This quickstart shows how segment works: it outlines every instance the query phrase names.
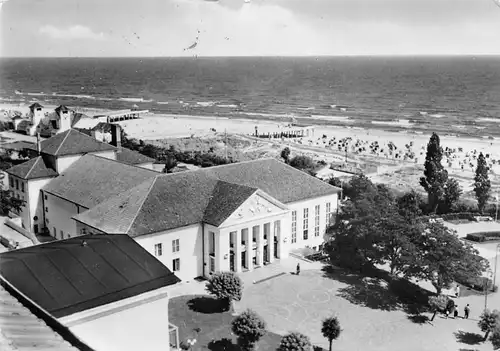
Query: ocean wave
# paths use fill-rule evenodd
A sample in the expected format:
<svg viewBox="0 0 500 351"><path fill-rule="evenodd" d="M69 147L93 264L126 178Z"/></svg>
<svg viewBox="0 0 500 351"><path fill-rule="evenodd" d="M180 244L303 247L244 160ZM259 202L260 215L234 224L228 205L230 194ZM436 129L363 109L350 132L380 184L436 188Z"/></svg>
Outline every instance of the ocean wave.
<svg viewBox="0 0 500 351"><path fill-rule="evenodd" d="M392 125L396 126L409 127L413 126L413 123L408 120L404 119L400 119L402 120L392 121L371 121L371 124L382 125Z"/></svg>
<svg viewBox="0 0 500 351"><path fill-rule="evenodd" d="M159 101L161 102L157 102L157 104L162 105L167 105L170 103L168 102L163 102Z"/></svg>
<svg viewBox="0 0 500 351"><path fill-rule="evenodd" d="M315 110L315 107L298 107L297 109L306 111L311 110Z"/></svg>
<svg viewBox="0 0 500 351"><path fill-rule="evenodd" d="M477 120L477 121L482 122L492 122L499 123L500 121L500 119L494 118L480 118L478 119Z"/></svg>
<svg viewBox="0 0 500 351"><path fill-rule="evenodd" d="M274 114L255 112L240 112L238 113L242 115L253 116L269 117L280 118L295 118L296 116L292 114Z"/></svg>
<svg viewBox="0 0 500 351"><path fill-rule="evenodd" d="M143 98L131 98L121 97L116 100L130 102L143 102L148 103L146 102L151 102L154 100L150 99L147 100Z"/></svg>
<svg viewBox="0 0 500 351"><path fill-rule="evenodd" d="M218 106L216 107L225 108L237 108L238 106L234 104L220 104L215 106Z"/></svg>
<svg viewBox="0 0 500 351"><path fill-rule="evenodd" d="M342 122L355 122L355 121L346 116L337 116L319 115L311 115L310 118L313 119L332 120Z"/></svg>
<svg viewBox="0 0 500 351"><path fill-rule="evenodd" d="M446 116L443 114L431 114L430 117L437 118L441 118Z"/></svg>
<svg viewBox="0 0 500 351"><path fill-rule="evenodd" d="M197 105L204 107L210 107L215 105L216 103L217 105L217 101L209 101L207 102L196 102Z"/></svg>

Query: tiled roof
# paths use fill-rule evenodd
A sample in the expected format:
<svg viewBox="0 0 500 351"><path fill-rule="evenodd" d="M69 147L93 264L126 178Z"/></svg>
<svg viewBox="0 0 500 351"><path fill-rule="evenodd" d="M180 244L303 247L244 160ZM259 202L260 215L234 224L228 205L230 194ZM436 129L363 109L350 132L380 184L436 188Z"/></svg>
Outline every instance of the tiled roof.
<svg viewBox="0 0 500 351"><path fill-rule="evenodd" d="M93 131L98 130L104 132L111 132L111 124L106 122L99 122L92 128L90 129Z"/></svg>
<svg viewBox="0 0 500 351"><path fill-rule="evenodd" d="M327 183L294 168L276 159L269 158L201 169L195 172L202 172L221 180L231 183L243 185L260 189L274 198L283 203L288 203L316 197L340 192L340 189L332 186Z"/></svg>
<svg viewBox="0 0 500 351"><path fill-rule="evenodd" d="M54 179L41 190L43 190L78 204L90 209L104 201L123 192L127 191L149 179L156 177L159 173L155 171L121 163L116 161L90 154L86 154L76 161L65 171L58 177Z"/></svg>
<svg viewBox="0 0 500 351"><path fill-rule="evenodd" d="M134 151L123 147L120 148L122 149L116 151L116 157L118 161L133 165L148 163L152 163L156 161L155 160L139 153L139 152Z"/></svg>
<svg viewBox="0 0 500 351"><path fill-rule="evenodd" d="M64 105L61 105L55 109L56 113L59 114L61 113L59 112L65 112L70 111L69 108Z"/></svg>
<svg viewBox="0 0 500 351"><path fill-rule="evenodd" d="M2 286L0 286L0 350L4 351L31 350L35 351L38 350L69 351L85 350L79 347L73 346L68 342L59 334L48 326L44 321L36 316L18 300L13 296ZM87 351L92 349L86 348Z"/></svg>
<svg viewBox="0 0 500 351"><path fill-rule="evenodd" d="M115 149L112 145L101 142L91 137L72 129L61 133L41 142L41 151L46 154L58 156L81 154L92 152L106 151Z"/></svg>
<svg viewBox="0 0 500 351"><path fill-rule="evenodd" d="M45 310L57 318L63 317L121 300L174 284L180 281L170 270L127 235L86 235L11 251L0 254L0 272L12 285Z"/></svg>
<svg viewBox="0 0 500 351"><path fill-rule="evenodd" d="M55 177L59 174L45 163L42 157L39 156L22 163L12 167L5 171L10 174L26 180L33 179L49 177Z"/></svg>
<svg viewBox="0 0 500 351"><path fill-rule="evenodd" d="M133 237L203 222L218 226L236 210L256 189L223 182L198 172L186 172L174 174L161 175L117 196L73 218L106 233L124 233Z"/></svg>

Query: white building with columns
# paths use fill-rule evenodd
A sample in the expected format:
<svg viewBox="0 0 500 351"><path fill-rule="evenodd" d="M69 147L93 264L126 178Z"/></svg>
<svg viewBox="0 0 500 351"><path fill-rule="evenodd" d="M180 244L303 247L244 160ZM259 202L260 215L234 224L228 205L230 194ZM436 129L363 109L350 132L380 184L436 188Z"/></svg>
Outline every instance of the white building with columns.
<svg viewBox="0 0 500 351"><path fill-rule="evenodd" d="M101 155L96 151L103 149L103 144L90 137L94 142L83 142L83 134L78 134L80 144L94 145L96 149L77 154L63 167L58 167L39 188L36 207L39 220L53 237L60 239L88 234L128 234L184 281L220 271L245 272L286 257L293 250L308 247L318 250L324 242L325 230L336 212L339 189L292 167L279 160L270 158L170 174L165 174L117 161L116 155ZM62 143L57 149L58 153L65 154ZM12 177L17 173L15 168L9 172ZM78 149L78 144L70 143L71 147ZM114 153L115 149L111 147L105 151ZM28 199L36 198L27 193Z"/></svg>

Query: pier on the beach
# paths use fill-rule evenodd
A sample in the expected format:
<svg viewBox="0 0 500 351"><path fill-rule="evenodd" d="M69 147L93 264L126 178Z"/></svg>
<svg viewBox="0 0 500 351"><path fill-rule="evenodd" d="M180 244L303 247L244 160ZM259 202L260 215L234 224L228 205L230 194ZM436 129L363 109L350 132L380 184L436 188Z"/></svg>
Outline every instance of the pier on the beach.
<svg viewBox="0 0 500 351"><path fill-rule="evenodd" d="M314 126L301 126L293 125L286 129L281 129L277 131L276 130L272 131L259 131L258 127L255 127L255 133L251 136L262 138L267 138L271 139L272 138L276 139L287 138L295 138L310 137L314 136L315 128Z"/></svg>
<svg viewBox="0 0 500 351"><path fill-rule="evenodd" d="M129 109L125 110L113 111L102 115L98 115L94 116L94 118L101 119L105 119L107 123L110 123L122 121L134 119L139 119L141 114L144 114L149 113L149 110L136 110Z"/></svg>

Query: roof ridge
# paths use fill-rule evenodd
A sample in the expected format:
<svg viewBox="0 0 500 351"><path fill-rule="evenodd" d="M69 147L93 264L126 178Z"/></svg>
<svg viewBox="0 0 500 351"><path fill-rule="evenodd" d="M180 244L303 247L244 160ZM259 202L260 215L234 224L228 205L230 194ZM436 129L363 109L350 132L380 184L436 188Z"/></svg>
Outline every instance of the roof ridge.
<svg viewBox="0 0 500 351"><path fill-rule="evenodd" d="M35 159L35 161L29 170L26 174L26 178L29 179L29 176L31 172L32 172L34 168L40 160L41 156L37 156Z"/></svg>
<svg viewBox="0 0 500 351"><path fill-rule="evenodd" d="M148 188L146 193L140 205L141 206L137 206L137 211L136 213L131 221L129 226L125 232L126 233L128 234L131 228L138 216L142 207L144 204L150 193L152 188L156 182L158 178L158 176L154 176L153 180Z"/></svg>
<svg viewBox="0 0 500 351"><path fill-rule="evenodd" d="M70 133L72 129L69 129L64 138L61 142L58 147L54 153L54 155L57 155L59 150L62 146L66 140Z"/></svg>
<svg viewBox="0 0 500 351"><path fill-rule="evenodd" d="M166 174L157 171L146 168L141 167L136 165L134 165L124 162L114 159L107 158L102 156L93 154L92 153L88 153L83 156L90 156L98 158L107 160L113 162L136 168L154 173L155 173L158 175L164 175Z"/></svg>

